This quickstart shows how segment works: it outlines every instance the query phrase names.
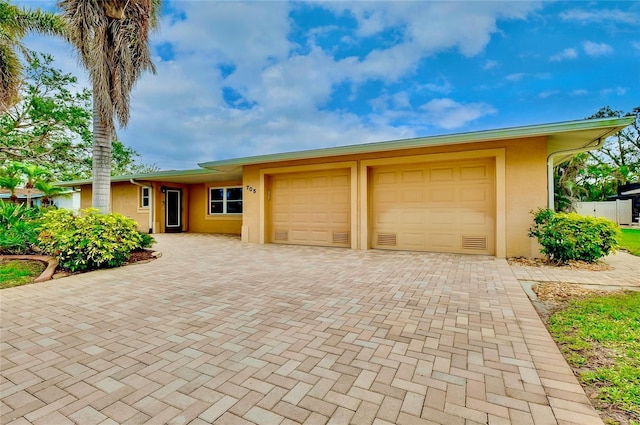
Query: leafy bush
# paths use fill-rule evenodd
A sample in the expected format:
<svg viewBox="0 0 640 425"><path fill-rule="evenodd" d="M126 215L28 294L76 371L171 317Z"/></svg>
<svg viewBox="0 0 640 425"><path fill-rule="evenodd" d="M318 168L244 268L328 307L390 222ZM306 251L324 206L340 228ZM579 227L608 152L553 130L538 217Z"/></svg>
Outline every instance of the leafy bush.
<svg viewBox="0 0 640 425"><path fill-rule="evenodd" d="M573 213L555 213L548 209L541 209L534 212L534 226L529 229L529 237L536 237L543 248L541 252L546 255L549 260L560 263L565 263L571 260L580 260L588 262L594 262L612 252L617 248L620 231L617 224L608 219L583 216Z"/></svg>
<svg viewBox="0 0 640 425"><path fill-rule="evenodd" d="M42 216L44 212L39 208L32 208L22 204L0 201L0 254L31 254L35 252L37 239L41 223Z"/></svg>
<svg viewBox="0 0 640 425"><path fill-rule="evenodd" d="M48 254L57 257L60 266L71 271L79 271L111 267L117 267L127 261L132 251L150 246L153 242L153 238L137 231L137 222L118 213L102 214L96 209L87 209L82 211L83 216L76 216L69 210L48 210L43 219L42 230L38 238L40 247Z"/></svg>

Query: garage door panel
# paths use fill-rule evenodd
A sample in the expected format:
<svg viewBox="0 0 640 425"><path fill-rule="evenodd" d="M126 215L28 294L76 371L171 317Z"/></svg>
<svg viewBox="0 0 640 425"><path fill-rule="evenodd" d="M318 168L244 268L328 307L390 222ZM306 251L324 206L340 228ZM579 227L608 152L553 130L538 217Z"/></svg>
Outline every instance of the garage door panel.
<svg viewBox="0 0 640 425"><path fill-rule="evenodd" d="M310 183L310 187L315 188L323 188L328 186L329 182L328 178L325 176L320 176L318 177L313 177L309 179Z"/></svg>
<svg viewBox="0 0 640 425"><path fill-rule="evenodd" d="M421 225L424 221L426 217L424 212L420 211L403 211L401 214L401 220L406 223L410 225L414 224L415 225Z"/></svg>
<svg viewBox="0 0 640 425"><path fill-rule="evenodd" d="M384 204L393 204L397 202L398 198L398 193L394 191L380 190L376 192L376 197L379 201L381 205Z"/></svg>
<svg viewBox="0 0 640 425"><path fill-rule="evenodd" d="M460 170L460 179L463 181L470 180L489 179L489 173L488 166L463 166Z"/></svg>
<svg viewBox="0 0 640 425"><path fill-rule="evenodd" d="M414 249L420 249L425 246L426 234L419 232L421 233L403 233L400 237L399 243L409 246L414 247Z"/></svg>
<svg viewBox="0 0 640 425"><path fill-rule="evenodd" d="M429 163L374 167L371 172L370 206L371 210L371 246L375 248L492 254L494 249L495 229L495 160L487 158L446 163Z"/></svg>
<svg viewBox="0 0 640 425"><path fill-rule="evenodd" d="M417 183L423 183L425 180L425 174L424 170L408 170L401 173L401 179L402 183L406 184Z"/></svg>
<svg viewBox="0 0 640 425"><path fill-rule="evenodd" d="M349 187L350 181L350 176L348 175L345 175L341 176L333 176L331 179L331 185L335 188L342 188Z"/></svg>
<svg viewBox="0 0 640 425"><path fill-rule="evenodd" d="M461 215L462 222L464 222L466 226L488 226L493 218L489 216L488 212L476 212L470 211L468 212L462 212Z"/></svg>
<svg viewBox="0 0 640 425"><path fill-rule="evenodd" d="M308 184L308 180L304 178L293 178L290 183L292 188L297 189L303 189L307 188Z"/></svg>
<svg viewBox="0 0 640 425"><path fill-rule="evenodd" d="M460 190L460 198L463 202L466 201L479 202L484 203L489 200L489 192L487 188L464 188Z"/></svg>
<svg viewBox="0 0 640 425"><path fill-rule="evenodd" d="M391 184L395 184L396 182L396 172L382 172L375 176L376 181L374 182L380 185Z"/></svg>
<svg viewBox="0 0 640 425"><path fill-rule="evenodd" d="M437 182L454 181L454 170L451 166L447 168L434 168L430 170L430 182Z"/></svg>
<svg viewBox="0 0 640 425"><path fill-rule="evenodd" d="M400 201L404 203L423 203L425 200L425 195L423 191L414 190L410 190L406 191L406 190L402 192L400 197Z"/></svg>
<svg viewBox="0 0 640 425"><path fill-rule="evenodd" d="M349 205L350 201L350 193L348 192L332 192L330 195L330 199L331 203L336 204L337 207Z"/></svg>
<svg viewBox="0 0 640 425"><path fill-rule="evenodd" d="M429 244L434 247L442 250L451 251L456 248L457 239L455 233L430 233L428 236Z"/></svg>
<svg viewBox="0 0 640 425"><path fill-rule="evenodd" d="M451 203L454 199L455 193L450 189L431 189L428 193L428 198L430 202L435 203L441 202L444 203Z"/></svg>
<svg viewBox="0 0 640 425"><path fill-rule="evenodd" d="M350 170L346 169L303 173L279 174L271 176L270 223L270 242L277 243L349 247L351 221Z"/></svg>

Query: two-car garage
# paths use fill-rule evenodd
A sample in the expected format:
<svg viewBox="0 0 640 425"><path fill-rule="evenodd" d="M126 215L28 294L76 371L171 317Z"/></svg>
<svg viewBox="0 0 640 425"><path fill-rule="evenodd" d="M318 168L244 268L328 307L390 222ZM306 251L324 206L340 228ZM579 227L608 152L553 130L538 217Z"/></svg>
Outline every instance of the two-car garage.
<svg viewBox="0 0 640 425"><path fill-rule="evenodd" d="M365 227L367 248L482 254L495 254L496 210L495 158L474 158L459 160L377 165L360 168L357 179L365 179L365 184L354 184L351 168L343 168L291 173L276 173L269 176L267 200L267 227L268 241L272 243L351 247L353 237L353 218L366 214ZM361 188L357 197L352 197L352 191ZM354 208L358 210L358 214L352 215Z"/></svg>

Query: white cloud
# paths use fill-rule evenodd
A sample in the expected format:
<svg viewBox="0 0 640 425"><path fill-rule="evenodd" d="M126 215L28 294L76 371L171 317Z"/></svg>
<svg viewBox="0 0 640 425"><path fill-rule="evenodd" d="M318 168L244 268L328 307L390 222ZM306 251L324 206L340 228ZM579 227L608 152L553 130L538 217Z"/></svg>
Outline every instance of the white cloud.
<svg viewBox="0 0 640 425"><path fill-rule="evenodd" d="M561 13L560 14L561 19L568 21L576 21L584 24L595 23L600 23L604 22L611 23L615 22L629 24L636 24L640 23L640 17L637 13L621 11L620 9L606 9L592 10L572 9Z"/></svg>
<svg viewBox="0 0 640 425"><path fill-rule="evenodd" d="M482 68L484 70L489 70L497 68L499 66L499 62L498 62L494 60L487 60L484 64Z"/></svg>
<svg viewBox="0 0 640 425"><path fill-rule="evenodd" d="M544 99L560 94L560 91L558 90L547 90L538 94L538 97L542 99Z"/></svg>
<svg viewBox="0 0 640 425"><path fill-rule="evenodd" d="M568 48L550 57L551 62L552 61L561 61L567 59L574 59L578 57L578 55L577 51L573 48Z"/></svg>
<svg viewBox="0 0 640 425"><path fill-rule="evenodd" d="M508 81L516 82L520 81L524 78L526 74L524 73L512 73L514 74L510 74L505 77Z"/></svg>
<svg viewBox="0 0 640 425"><path fill-rule="evenodd" d="M455 91L446 76L413 78L410 85L404 83L424 60L446 51L468 57L482 54L493 36L500 34L499 23L504 20L524 19L543 6L541 2L393 2L309 3L308 7L321 7L337 14L352 16L358 26L353 30L339 28L343 45L362 47L363 38L375 46L361 49L358 56L335 58L335 46L320 46L321 39L334 31L333 25L309 30L304 46L298 45L291 35L296 29L290 13L301 4L282 2L191 1L167 1L169 14L163 17L158 32L152 36L153 46L164 46L163 57L156 57L157 75L145 75L133 91L129 129L119 131L123 142L142 153L144 162L156 162L163 168L193 168L200 161L302 149L414 137L429 129L457 129L485 116L496 113L496 108L486 103L446 98L434 99L418 108L411 107L416 96L431 93L444 97ZM361 87L380 82L384 91L359 100L368 108L358 115L345 109L327 109L340 84L345 92L352 91L354 102ZM58 65L80 77L84 76L66 44L57 42L52 46ZM241 98L242 105L228 103L223 90L231 90ZM484 69L492 69L500 65L494 59L485 62ZM52 40L40 37L38 45L46 48ZM223 64L229 66L231 73L222 74L219 68ZM396 34L393 38L381 37L384 32ZM374 44L382 38L386 44Z"/></svg>
<svg viewBox="0 0 640 425"><path fill-rule="evenodd" d="M392 28L400 31L401 35L397 43L389 47L376 49L359 62L352 72L357 76L353 78L381 78L392 81L414 70L419 60L439 52L455 49L466 56L473 56L481 53L490 40L491 35L498 32L497 23L498 19L523 19L530 13L541 7L541 2L354 2L350 3L328 2L320 5L339 14L351 14L359 24L356 31L360 36L372 36Z"/></svg>
<svg viewBox="0 0 640 425"><path fill-rule="evenodd" d="M605 43L597 43L589 41L585 41L582 45L584 50L587 55L592 56L599 56L608 55L613 53L613 48L609 45Z"/></svg>
<svg viewBox="0 0 640 425"><path fill-rule="evenodd" d="M433 99L419 108L424 111L427 122L433 126L449 130L463 127L472 121L484 116L493 114L497 112L491 105L484 103L460 103L448 98Z"/></svg>

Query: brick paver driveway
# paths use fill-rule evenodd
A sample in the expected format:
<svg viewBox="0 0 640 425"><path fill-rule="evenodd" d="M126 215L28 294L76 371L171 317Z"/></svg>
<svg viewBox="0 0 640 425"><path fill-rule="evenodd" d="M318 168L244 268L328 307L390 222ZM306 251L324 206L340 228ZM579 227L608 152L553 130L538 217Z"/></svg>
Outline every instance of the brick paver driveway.
<svg viewBox="0 0 640 425"><path fill-rule="evenodd" d="M69 277L61 280L2 290L1 423L65 424L140 423L375 424L602 424L504 260L487 257L401 252L359 251L325 248L243 244L229 237L186 234L157 236L162 257L152 263Z"/></svg>

